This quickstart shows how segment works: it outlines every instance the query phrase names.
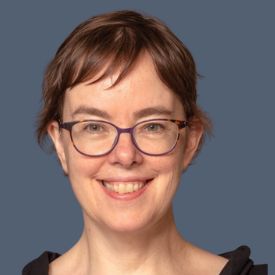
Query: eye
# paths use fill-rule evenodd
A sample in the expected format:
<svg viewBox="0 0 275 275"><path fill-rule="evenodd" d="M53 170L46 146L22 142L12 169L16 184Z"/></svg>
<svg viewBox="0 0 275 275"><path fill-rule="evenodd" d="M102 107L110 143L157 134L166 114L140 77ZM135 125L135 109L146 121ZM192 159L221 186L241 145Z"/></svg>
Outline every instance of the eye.
<svg viewBox="0 0 275 275"><path fill-rule="evenodd" d="M149 123L145 123L147 124L143 125L142 130L143 132L154 133L160 133L164 131L165 131L166 128L165 125L159 122L151 122Z"/></svg>
<svg viewBox="0 0 275 275"><path fill-rule="evenodd" d="M106 127L103 123L93 122L88 122L90 123L85 123L82 128L82 131L87 133L94 134L99 134L105 132L107 130Z"/></svg>
<svg viewBox="0 0 275 275"><path fill-rule="evenodd" d="M153 123L148 125L147 124L146 129L149 131L158 131L162 129L163 129L162 125L154 123L153 125Z"/></svg>

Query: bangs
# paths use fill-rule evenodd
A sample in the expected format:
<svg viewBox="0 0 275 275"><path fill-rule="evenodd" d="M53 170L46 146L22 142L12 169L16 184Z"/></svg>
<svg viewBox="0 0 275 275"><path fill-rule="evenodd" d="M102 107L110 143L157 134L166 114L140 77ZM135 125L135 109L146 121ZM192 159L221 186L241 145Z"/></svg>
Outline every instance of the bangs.
<svg viewBox="0 0 275 275"><path fill-rule="evenodd" d="M162 39L161 29L151 28L147 25L141 25L131 21L128 25L116 23L111 25L99 26L95 25L93 29L84 30L76 35L77 29L64 41L57 53L62 61L59 72L60 76L59 90L64 91L70 89L79 84L91 80L90 84L95 83L118 72L116 80L110 87L114 86L127 76L127 75L134 66L138 58L143 52L147 51L151 57L155 66L156 71L161 81L179 97L183 104L188 117L193 115L192 109L190 105L190 100L196 102L196 93L194 93L194 75L196 75L195 66L191 55L181 42L172 34L167 29L166 40Z"/></svg>
<svg viewBox="0 0 275 275"><path fill-rule="evenodd" d="M61 89L65 89L72 88L78 84L92 79L91 84L99 81L118 72L120 72L116 80L112 85L113 87L126 76L134 65L139 56L145 49L144 39L131 29L124 26L120 26L116 28L112 26L108 26L99 31L94 30L93 35L85 35L81 38L78 37L77 46L74 40L70 42L75 45L70 52L67 52L68 56L64 59L62 59L67 61L64 65ZM62 54L63 48L61 47L57 54Z"/></svg>

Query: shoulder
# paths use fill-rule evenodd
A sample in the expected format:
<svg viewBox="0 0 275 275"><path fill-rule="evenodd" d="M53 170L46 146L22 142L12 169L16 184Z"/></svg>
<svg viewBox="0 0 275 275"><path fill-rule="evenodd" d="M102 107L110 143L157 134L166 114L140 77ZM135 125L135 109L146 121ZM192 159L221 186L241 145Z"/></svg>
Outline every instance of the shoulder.
<svg viewBox="0 0 275 275"><path fill-rule="evenodd" d="M36 274L43 275L48 275L49 265L49 264L60 256L60 254L53 252L45 251L37 258L33 260L24 267L22 271L22 275L38 275Z"/></svg>
<svg viewBox="0 0 275 275"><path fill-rule="evenodd" d="M252 259L250 259L250 254L251 252L249 247L247 246L241 246L236 249L219 255L227 259L229 260L220 274L221 275L241 275L239 274L246 275L267 275L268 273L267 264L255 265Z"/></svg>

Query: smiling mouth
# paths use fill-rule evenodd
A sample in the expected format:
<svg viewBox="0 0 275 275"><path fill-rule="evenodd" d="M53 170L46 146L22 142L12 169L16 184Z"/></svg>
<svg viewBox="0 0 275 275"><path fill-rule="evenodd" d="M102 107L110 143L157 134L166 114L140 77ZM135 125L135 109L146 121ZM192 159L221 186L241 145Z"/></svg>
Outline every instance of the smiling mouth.
<svg viewBox="0 0 275 275"><path fill-rule="evenodd" d="M152 179L144 181L128 182L109 182L102 180L101 181L102 184L108 191L117 193L118 194L127 194L136 192L144 188Z"/></svg>

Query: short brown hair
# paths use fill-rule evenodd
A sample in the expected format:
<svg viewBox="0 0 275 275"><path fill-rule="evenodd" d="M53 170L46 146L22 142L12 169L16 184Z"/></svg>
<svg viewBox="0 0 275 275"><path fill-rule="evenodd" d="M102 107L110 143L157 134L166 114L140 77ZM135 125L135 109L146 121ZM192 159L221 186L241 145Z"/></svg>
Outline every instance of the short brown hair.
<svg viewBox="0 0 275 275"><path fill-rule="evenodd" d="M92 78L102 72L95 82L113 74L117 70L119 70L119 76L113 85L115 85L126 76L128 72L132 69L138 57L143 51L147 51L150 55L154 63L157 74L164 84L174 92L182 102L188 121L200 123L204 129L204 135L209 132L211 128L209 120L197 105L197 95L196 84L198 76L196 69L195 63L191 54L184 44L175 36L169 28L158 19L150 16L143 15L134 11L126 11L113 12L93 17L76 27L61 45L53 59L49 64L44 76L43 87L43 106L38 118L37 129L37 135L38 143L42 146L47 134L47 127L50 122L54 120L62 120L62 114L64 95L67 89Z"/></svg>

